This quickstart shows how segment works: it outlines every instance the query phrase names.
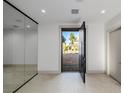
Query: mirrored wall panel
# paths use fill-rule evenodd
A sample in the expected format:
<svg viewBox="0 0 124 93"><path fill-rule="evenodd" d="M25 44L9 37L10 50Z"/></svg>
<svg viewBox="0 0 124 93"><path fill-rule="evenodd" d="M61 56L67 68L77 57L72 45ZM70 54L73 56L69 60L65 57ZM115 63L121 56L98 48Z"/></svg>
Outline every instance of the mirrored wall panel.
<svg viewBox="0 0 124 93"><path fill-rule="evenodd" d="M38 42L37 37L37 24L28 18L26 17L24 18L25 20L25 81L26 81L35 74L37 73L37 62L36 64L37 60L37 53L38 55L37 50L37 40Z"/></svg>
<svg viewBox="0 0 124 93"><path fill-rule="evenodd" d="M6 93L12 93L25 83L27 81L37 74L37 24L29 18L17 10L7 3L5 2L3 2L3 92Z"/></svg>

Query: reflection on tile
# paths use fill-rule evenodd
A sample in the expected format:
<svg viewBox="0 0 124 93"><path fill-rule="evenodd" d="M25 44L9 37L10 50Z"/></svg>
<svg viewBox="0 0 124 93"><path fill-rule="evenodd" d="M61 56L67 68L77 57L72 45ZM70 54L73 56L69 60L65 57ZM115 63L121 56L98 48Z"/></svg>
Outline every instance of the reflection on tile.
<svg viewBox="0 0 124 93"><path fill-rule="evenodd" d="M86 84L83 83L79 73L75 73L69 72L71 73L66 72L58 75L38 75L35 77L28 83L18 91L16 92L19 93L121 93L121 88L119 84L108 76L104 74L87 74L86 77Z"/></svg>
<svg viewBox="0 0 124 93"><path fill-rule="evenodd" d="M4 65L3 70L3 92L6 93L11 93L20 86L26 81L31 78L31 77L37 73L37 65Z"/></svg>

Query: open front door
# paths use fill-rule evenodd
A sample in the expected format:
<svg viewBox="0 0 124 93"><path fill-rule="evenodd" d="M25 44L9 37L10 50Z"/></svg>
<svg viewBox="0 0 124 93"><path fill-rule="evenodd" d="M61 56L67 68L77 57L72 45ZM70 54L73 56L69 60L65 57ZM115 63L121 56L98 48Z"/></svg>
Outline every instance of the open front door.
<svg viewBox="0 0 124 93"><path fill-rule="evenodd" d="M80 67L79 65L80 69L80 73L84 83L85 83L85 79L86 67L86 32L85 23L84 21L79 30L80 38L80 44L79 48L80 46L79 51L79 63Z"/></svg>

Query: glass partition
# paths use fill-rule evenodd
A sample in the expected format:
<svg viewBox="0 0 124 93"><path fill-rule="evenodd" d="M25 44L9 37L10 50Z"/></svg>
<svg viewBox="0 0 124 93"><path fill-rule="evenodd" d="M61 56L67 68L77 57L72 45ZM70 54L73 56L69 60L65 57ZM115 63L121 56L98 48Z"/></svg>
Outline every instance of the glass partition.
<svg viewBox="0 0 124 93"><path fill-rule="evenodd" d="M3 5L3 87L4 93L11 93L21 85L24 83L24 15L23 15L19 12L17 11L9 5L4 2Z"/></svg>
<svg viewBox="0 0 124 93"><path fill-rule="evenodd" d="M3 2L3 92L6 93L11 93L16 90L22 85L36 74L37 74L37 24L33 21L27 17L7 3L5 2Z"/></svg>
<svg viewBox="0 0 124 93"><path fill-rule="evenodd" d="M26 81L35 74L37 73L37 24L33 22L33 21L26 17L25 18L25 81Z"/></svg>

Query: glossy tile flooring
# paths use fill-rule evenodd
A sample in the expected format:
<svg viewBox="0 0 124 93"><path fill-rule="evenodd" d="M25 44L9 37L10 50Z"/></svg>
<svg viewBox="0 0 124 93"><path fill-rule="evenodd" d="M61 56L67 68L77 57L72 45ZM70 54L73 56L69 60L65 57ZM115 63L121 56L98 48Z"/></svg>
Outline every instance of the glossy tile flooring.
<svg viewBox="0 0 124 93"><path fill-rule="evenodd" d="M19 65L12 64L14 65L4 65L3 70L3 93L11 93L23 84L33 76L37 73L37 66L35 65L27 64L29 65L24 64L26 65L20 64L22 65L18 64Z"/></svg>
<svg viewBox="0 0 124 93"><path fill-rule="evenodd" d="M108 76L104 74L87 74L86 77L86 82L85 84L83 83L79 73L73 72L64 72L66 73L62 73L57 75L48 74L44 75L38 75L35 77L28 83L17 92L18 93L121 93L121 88L120 84L119 84Z"/></svg>

